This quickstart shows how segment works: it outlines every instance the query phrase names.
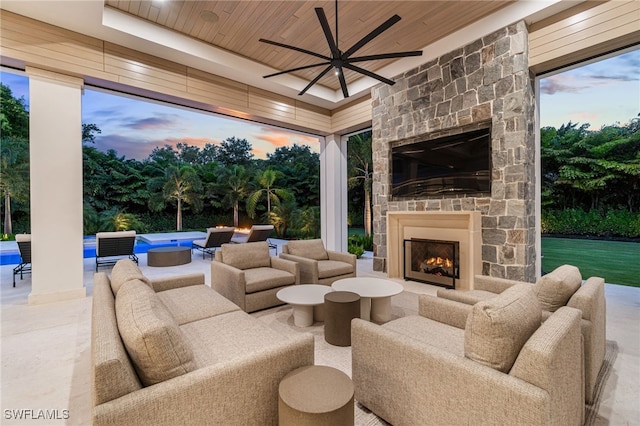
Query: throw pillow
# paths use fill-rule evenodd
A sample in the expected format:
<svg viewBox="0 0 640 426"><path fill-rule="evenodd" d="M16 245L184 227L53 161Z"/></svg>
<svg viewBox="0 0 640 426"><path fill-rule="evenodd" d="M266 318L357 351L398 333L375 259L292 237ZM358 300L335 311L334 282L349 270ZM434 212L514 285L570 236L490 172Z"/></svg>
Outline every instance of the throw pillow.
<svg viewBox="0 0 640 426"><path fill-rule="evenodd" d="M223 263L232 266L241 270L263 267L270 267L271 263L268 242L253 242L251 243L227 244L223 244L221 248L222 259Z"/></svg>
<svg viewBox="0 0 640 426"><path fill-rule="evenodd" d="M121 286L128 281L137 279L142 281L151 287L151 281L143 275L140 269L136 263L129 259L122 259L117 261L112 270L110 280L111 287L114 294L116 296Z"/></svg>
<svg viewBox="0 0 640 426"><path fill-rule="evenodd" d="M570 265L562 265L551 272L541 277L534 286L534 291L544 311L554 312L561 307L566 305L573 294L580 288L582 281L581 273L577 267Z"/></svg>
<svg viewBox="0 0 640 426"><path fill-rule="evenodd" d="M524 344L541 324L541 307L532 289L530 284L517 284L503 292L494 298L476 303L467 319L465 330L465 340L464 345L465 357L505 373L509 372Z"/></svg>
<svg viewBox="0 0 640 426"><path fill-rule="evenodd" d="M191 347L184 340L183 335L177 323L152 289L140 280L131 280L122 285L116 297L116 315L119 332L129 355L143 384L149 386L195 370L197 367Z"/></svg>
<svg viewBox="0 0 640 426"><path fill-rule="evenodd" d="M291 241L287 243L289 254L310 259L319 260L328 260L329 258L321 239L315 239L311 240L303 240Z"/></svg>

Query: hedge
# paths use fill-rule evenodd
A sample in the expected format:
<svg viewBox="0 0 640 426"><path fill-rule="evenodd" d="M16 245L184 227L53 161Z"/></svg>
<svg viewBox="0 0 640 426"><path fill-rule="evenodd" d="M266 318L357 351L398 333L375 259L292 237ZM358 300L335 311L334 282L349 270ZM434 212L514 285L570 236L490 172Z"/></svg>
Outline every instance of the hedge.
<svg viewBox="0 0 640 426"><path fill-rule="evenodd" d="M640 213L635 213L624 210L619 210L601 211L593 210L585 211L581 209L568 209L566 210L551 210L543 211L542 216L542 234L551 234L602 237L609 238L613 237L632 238L640 238Z"/></svg>

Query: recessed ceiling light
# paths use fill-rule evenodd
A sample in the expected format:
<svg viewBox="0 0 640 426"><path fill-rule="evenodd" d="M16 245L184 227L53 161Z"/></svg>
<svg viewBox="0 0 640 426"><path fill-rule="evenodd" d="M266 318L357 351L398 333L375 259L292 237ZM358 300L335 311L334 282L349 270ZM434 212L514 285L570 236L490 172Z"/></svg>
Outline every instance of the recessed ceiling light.
<svg viewBox="0 0 640 426"><path fill-rule="evenodd" d="M210 10L202 10L199 15L201 19L207 22L214 23L218 22L219 18L217 14Z"/></svg>

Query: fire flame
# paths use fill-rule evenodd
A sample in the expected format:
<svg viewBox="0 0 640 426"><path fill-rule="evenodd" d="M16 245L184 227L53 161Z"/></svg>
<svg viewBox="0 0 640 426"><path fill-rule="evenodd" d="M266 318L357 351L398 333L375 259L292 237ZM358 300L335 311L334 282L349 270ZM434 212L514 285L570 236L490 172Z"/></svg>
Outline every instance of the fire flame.
<svg viewBox="0 0 640 426"><path fill-rule="evenodd" d="M426 264L430 266L442 267L446 267L449 268L453 267L453 261L447 258L437 257L431 257L425 261Z"/></svg>

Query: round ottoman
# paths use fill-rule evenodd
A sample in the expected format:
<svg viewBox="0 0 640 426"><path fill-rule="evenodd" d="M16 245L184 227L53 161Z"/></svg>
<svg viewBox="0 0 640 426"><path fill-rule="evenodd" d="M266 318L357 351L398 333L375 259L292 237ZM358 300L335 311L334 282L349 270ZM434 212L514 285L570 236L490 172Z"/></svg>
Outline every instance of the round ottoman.
<svg viewBox="0 0 640 426"><path fill-rule="evenodd" d="M336 291L328 293L324 296L325 303L325 318L324 333L326 342L338 346L351 346L351 320L354 318L360 318L361 310L360 296L356 293L344 291Z"/></svg>
<svg viewBox="0 0 640 426"><path fill-rule="evenodd" d="M279 386L279 425L302 426L317 426L354 425L354 388L351 379L344 373L334 368L326 366L305 366L292 371L283 378Z"/></svg>

